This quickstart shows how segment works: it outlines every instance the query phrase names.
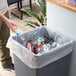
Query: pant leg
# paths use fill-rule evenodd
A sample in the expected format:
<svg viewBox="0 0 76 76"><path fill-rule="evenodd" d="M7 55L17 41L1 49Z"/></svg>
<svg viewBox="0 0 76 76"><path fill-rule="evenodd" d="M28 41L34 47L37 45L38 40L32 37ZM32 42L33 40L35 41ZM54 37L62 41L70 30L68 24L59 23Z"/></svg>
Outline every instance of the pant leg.
<svg viewBox="0 0 76 76"><path fill-rule="evenodd" d="M11 63L12 63L11 57L10 56L10 52L9 48L6 47L7 41L10 35L10 31L6 24L1 20L0 21L0 27L1 25L0 30L0 59L2 63L3 64L7 64L7 65ZM8 17L8 12L4 15L7 17Z"/></svg>

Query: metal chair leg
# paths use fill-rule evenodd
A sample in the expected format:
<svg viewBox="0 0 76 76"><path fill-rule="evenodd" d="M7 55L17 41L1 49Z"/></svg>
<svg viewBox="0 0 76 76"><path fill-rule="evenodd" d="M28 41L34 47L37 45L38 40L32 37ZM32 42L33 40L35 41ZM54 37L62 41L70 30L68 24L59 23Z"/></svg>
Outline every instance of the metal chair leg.
<svg viewBox="0 0 76 76"><path fill-rule="evenodd" d="M22 0L19 0L17 6L18 6L18 10L19 10L21 14L20 18L22 21L23 17L23 14L20 9L22 8Z"/></svg>
<svg viewBox="0 0 76 76"><path fill-rule="evenodd" d="M33 1L29 0L31 11L32 9L32 2Z"/></svg>
<svg viewBox="0 0 76 76"><path fill-rule="evenodd" d="M20 11L21 15L19 16L15 14L12 12L12 14L18 18L20 18L22 21L23 17L23 13L20 9L22 8L22 0L18 0L17 5L18 11ZM32 9L32 0L29 0L31 11Z"/></svg>
<svg viewBox="0 0 76 76"><path fill-rule="evenodd" d="M22 0L20 0L20 9L23 8L22 7ZM21 13L21 21L23 18L23 12L22 14L21 9L20 11Z"/></svg>

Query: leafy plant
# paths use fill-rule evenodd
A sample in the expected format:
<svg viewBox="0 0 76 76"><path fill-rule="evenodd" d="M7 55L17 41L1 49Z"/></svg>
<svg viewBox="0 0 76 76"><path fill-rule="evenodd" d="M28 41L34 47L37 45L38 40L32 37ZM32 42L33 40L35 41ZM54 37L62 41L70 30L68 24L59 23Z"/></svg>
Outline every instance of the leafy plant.
<svg viewBox="0 0 76 76"><path fill-rule="evenodd" d="M39 6L41 8L41 12L45 15L43 16L46 16L46 0L36 0L36 2Z"/></svg>
<svg viewBox="0 0 76 76"><path fill-rule="evenodd" d="M22 8L21 10L25 13L32 17L33 17L38 20L38 22L28 21L23 21L26 22L26 25L29 25L35 28L35 26L38 26L39 27L41 23L41 25L44 25L46 21L46 1L44 0L36 0L36 2L40 8L41 9L39 15L38 15L35 13L29 8ZM39 24L39 23L40 23L40 24Z"/></svg>

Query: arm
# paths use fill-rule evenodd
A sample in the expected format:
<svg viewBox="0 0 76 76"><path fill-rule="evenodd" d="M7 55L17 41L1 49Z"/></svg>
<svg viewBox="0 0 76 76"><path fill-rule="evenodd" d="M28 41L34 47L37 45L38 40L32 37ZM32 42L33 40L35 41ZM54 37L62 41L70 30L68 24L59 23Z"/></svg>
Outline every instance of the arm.
<svg viewBox="0 0 76 76"><path fill-rule="evenodd" d="M7 18L0 12L0 17L7 25L14 33L15 31L15 27L17 27L17 25L15 24L16 23L11 20Z"/></svg>
<svg viewBox="0 0 76 76"><path fill-rule="evenodd" d="M0 17L6 24L8 20L8 19L0 12Z"/></svg>

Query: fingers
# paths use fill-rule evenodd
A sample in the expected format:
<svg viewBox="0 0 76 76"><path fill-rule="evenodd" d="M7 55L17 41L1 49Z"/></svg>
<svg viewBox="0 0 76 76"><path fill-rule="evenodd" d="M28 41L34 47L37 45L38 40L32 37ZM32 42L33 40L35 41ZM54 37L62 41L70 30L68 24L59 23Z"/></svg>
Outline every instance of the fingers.
<svg viewBox="0 0 76 76"><path fill-rule="evenodd" d="M16 33L17 25L18 24L12 24L12 30L15 34Z"/></svg>
<svg viewBox="0 0 76 76"><path fill-rule="evenodd" d="M13 21L12 20L8 20L8 25L7 23L8 27L12 30L12 32L16 33L17 24Z"/></svg>
<svg viewBox="0 0 76 76"><path fill-rule="evenodd" d="M11 22L9 25L9 27L12 31L12 32L16 33L17 24Z"/></svg>
<svg viewBox="0 0 76 76"><path fill-rule="evenodd" d="M11 22L12 25L16 27L17 27L17 24L13 22Z"/></svg>
<svg viewBox="0 0 76 76"><path fill-rule="evenodd" d="M11 12L9 12L9 16L11 16Z"/></svg>
<svg viewBox="0 0 76 76"><path fill-rule="evenodd" d="M11 15L11 11L9 7L8 6L8 11L10 17Z"/></svg>
<svg viewBox="0 0 76 76"><path fill-rule="evenodd" d="M17 24L13 24L13 26L17 27Z"/></svg>
<svg viewBox="0 0 76 76"><path fill-rule="evenodd" d="M9 12L9 16L11 16L11 10L7 11Z"/></svg>
<svg viewBox="0 0 76 76"><path fill-rule="evenodd" d="M11 27L12 32L16 33L16 29L12 26Z"/></svg>

